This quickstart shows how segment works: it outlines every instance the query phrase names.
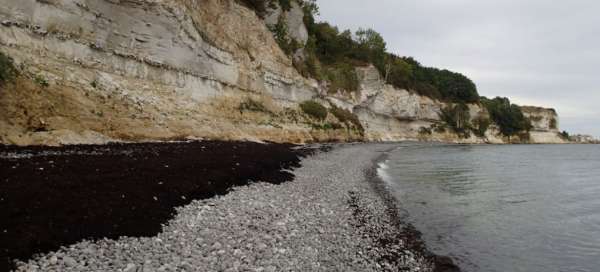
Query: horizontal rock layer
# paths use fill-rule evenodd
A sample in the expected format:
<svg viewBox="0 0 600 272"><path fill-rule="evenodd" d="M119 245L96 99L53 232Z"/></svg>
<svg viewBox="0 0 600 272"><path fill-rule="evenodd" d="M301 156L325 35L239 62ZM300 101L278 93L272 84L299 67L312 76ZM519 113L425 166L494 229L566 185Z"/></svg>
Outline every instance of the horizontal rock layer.
<svg viewBox="0 0 600 272"><path fill-rule="evenodd" d="M291 59L281 51L264 21L247 8L232 0L137 0L133 1L59 0L5 0L0 8L0 51L12 57L24 75L14 84L6 84L0 91L0 106L5 110L0 113L0 142L19 145L40 144L101 143L109 141L139 141L199 138L242 140L266 140L279 142L342 141L364 140L379 141L414 139L477 143L506 141L491 130L486 137L462 139L451 133L436 133L424 136L419 134L420 129L439 121L438 114L444 103L384 84L376 69L369 67L358 68L362 84L359 93L330 93L316 81L304 78L294 69ZM322 130L323 124L338 123L337 119L331 115L323 122L319 122L302 113L298 106L302 101L316 99L327 107L334 105L350 110L357 115L365 130L364 135L348 125ZM306 41L306 30L301 19L301 9L295 2L287 13L276 8L267 18L271 23L279 21L278 16L283 16L292 37L302 43ZM536 134L544 135L533 142L560 142L556 129L550 129L551 117L544 111L534 125ZM469 105L473 118L486 113L478 104ZM243 108L250 100L263 106L259 110Z"/></svg>

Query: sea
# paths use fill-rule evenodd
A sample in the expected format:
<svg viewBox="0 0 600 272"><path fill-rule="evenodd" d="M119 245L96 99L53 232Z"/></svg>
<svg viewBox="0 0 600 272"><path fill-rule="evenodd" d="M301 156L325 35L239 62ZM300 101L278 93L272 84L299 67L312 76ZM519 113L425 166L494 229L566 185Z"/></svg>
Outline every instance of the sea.
<svg viewBox="0 0 600 272"><path fill-rule="evenodd" d="M496 272L595 272L600 271L600 145L455 145L424 143L405 143L390 152L379 164L378 172L396 198L403 219L421 231L428 248L434 253L451 257L465 272L487 271Z"/></svg>

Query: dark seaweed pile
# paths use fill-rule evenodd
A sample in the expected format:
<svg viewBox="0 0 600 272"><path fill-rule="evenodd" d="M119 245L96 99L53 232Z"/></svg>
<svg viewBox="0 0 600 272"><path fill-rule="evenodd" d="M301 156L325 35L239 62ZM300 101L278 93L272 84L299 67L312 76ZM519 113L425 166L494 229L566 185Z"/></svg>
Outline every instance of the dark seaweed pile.
<svg viewBox="0 0 600 272"><path fill-rule="evenodd" d="M292 180L294 175L285 170L299 166L301 156L311 153L288 144L264 144L244 142L212 142L117 144L97 146L33 147L0 146L0 271L7 271L12 268L11 259L25 260L38 253L48 252L84 239L117 238L121 236L152 236L161 231L161 225L171 219L176 207L187 204L195 199L202 199L224 194L234 186L245 185L252 181L263 181L276 184Z"/></svg>

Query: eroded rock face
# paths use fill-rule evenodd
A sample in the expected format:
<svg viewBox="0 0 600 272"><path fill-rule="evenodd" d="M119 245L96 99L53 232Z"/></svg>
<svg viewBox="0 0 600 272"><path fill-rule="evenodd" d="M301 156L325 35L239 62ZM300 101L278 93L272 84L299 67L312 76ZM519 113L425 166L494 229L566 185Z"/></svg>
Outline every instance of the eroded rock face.
<svg viewBox="0 0 600 272"><path fill-rule="evenodd" d="M558 116L555 110L553 109L529 106L523 106L521 108L524 115L531 120L531 122L534 131L551 132L558 132Z"/></svg>
<svg viewBox="0 0 600 272"><path fill-rule="evenodd" d="M16 82L0 88L0 142L19 145L38 144L103 143L109 141L142 141L193 138L287 142L374 140L431 140L461 142L503 142L491 135L484 139L474 137L463 139L449 132L421 133L439 120L439 113L444 103L384 84L377 70L371 66L356 69L361 81L360 91L355 93L329 93L325 86L313 80L304 78L294 69L291 58L280 49L267 26L283 19L291 36L303 45L309 36L303 23L303 9L294 0L289 11L271 10L265 22L252 11L233 0L146 0L124 1L70 0L37 1L33 0L3 0L0 6L0 51L12 57L23 72ZM355 113L365 129L364 135L347 127L339 129L323 129L299 109L299 103L315 99L327 107L335 105ZM469 105L472 119L486 113L479 104ZM544 116L538 125L541 132L550 120ZM331 115L323 122L334 123L339 121Z"/></svg>
<svg viewBox="0 0 600 272"><path fill-rule="evenodd" d="M390 85L385 84L379 73L375 67L370 66L363 68L358 68L358 73L361 77L361 82L360 99L358 102L359 106L365 107L377 114L387 115L401 120L412 121L420 120L427 121L439 120L438 114L443 106L443 104L426 97L420 96L407 90L396 89Z"/></svg>
<svg viewBox="0 0 600 272"><path fill-rule="evenodd" d="M531 142L536 143L564 143L567 141L559 136L559 119L557 114L555 110L553 109L529 106L525 106L521 108L525 117L531 120L532 128L530 134L530 138Z"/></svg>
<svg viewBox="0 0 600 272"><path fill-rule="evenodd" d="M369 140L375 141L382 140L389 141L412 140L427 140L468 143L480 143L494 141L501 141L493 135L488 135L487 139L472 136L467 138L461 137L449 132L437 132L431 129L432 125L440 122L440 112L447 104L430 98L418 95L407 90L394 88L393 86L386 84L375 67L371 66L357 69L361 84L360 94L356 100L355 111L366 130L366 135ZM470 115L472 120L488 113L479 104L469 104ZM422 132L431 130L431 134Z"/></svg>
<svg viewBox="0 0 600 272"><path fill-rule="evenodd" d="M266 17L265 18L265 23L269 26L274 26L281 20L284 22L287 28L289 37L297 41L300 45L304 45L307 43L309 36L308 32L304 23L304 12L301 6L295 1L291 0L290 3L291 7L289 11L285 11L281 8L277 2L274 2L275 8L269 9Z"/></svg>
<svg viewBox="0 0 600 272"><path fill-rule="evenodd" d="M87 0L38 1L32 0L6 0L0 7L0 50L13 58L30 78L43 78L51 86L43 88L24 81L25 88L6 86L1 95L0 102L6 110L0 114L1 142L20 144L55 144L77 142L96 142L104 139L143 140L197 137L304 142L314 139L310 126L290 121L284 116L276 114L240 113L239 106L246 96L260 101L273 113L283 112L285 108L313 98L318 92L316 83L301 77L292 66L291 61L279 48L265 24L250 10L231 1L199 0L92 1ZM72 131L66 139L55 132L60 130ZM31 123L39 123L40 118L45 126L41 129ZM99 134L106 137L88 137Z"/></svg>

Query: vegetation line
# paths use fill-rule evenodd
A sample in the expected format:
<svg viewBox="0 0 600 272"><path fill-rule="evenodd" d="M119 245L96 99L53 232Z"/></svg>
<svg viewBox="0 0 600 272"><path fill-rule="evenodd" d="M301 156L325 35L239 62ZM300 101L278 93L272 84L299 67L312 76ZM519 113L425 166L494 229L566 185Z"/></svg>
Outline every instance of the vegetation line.
<svg viewBox="0 0 600 272"><path fill-rule="evenodd" d="M291 9L291 1L296 1L304 10L304 23L308 31L308 41L304 47L289 36L288 30L281 17L278 23L271 27L274 37L284 52L291 56L295 67L303 76L326 82L330 93L358 91L361 85L355 67L374 65L387 83L399 89L404 89L414 93L450 104L440 114L441 123L425 129L422 133L442 132L448 129L464 137L470 137L471 133L483 138L490 125L495 124L502 135L509 137L517 135L524 137L532 127L531 120L527 119L519 106L512 104L508 98L498 98L490 99L480 96L473 81L462 74L444 69L424 66L412 57L401 56L388 52L386 43L381 34L372 29L360 29L354 32L347 30L342 31L326 22L317 22L315 17L320 12L315 0L237 0L245 5L255 10L260 17L266 16L269 8L277 8L278 4L284 11ZM489 118L484 116L472 121L467 104L481 104L489 111ZM304 105L308 110L314 113L315 105ZM303 58L297 58L295 54L302 48Z"/></svg>

